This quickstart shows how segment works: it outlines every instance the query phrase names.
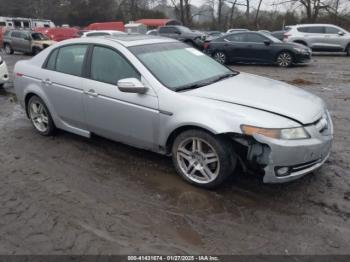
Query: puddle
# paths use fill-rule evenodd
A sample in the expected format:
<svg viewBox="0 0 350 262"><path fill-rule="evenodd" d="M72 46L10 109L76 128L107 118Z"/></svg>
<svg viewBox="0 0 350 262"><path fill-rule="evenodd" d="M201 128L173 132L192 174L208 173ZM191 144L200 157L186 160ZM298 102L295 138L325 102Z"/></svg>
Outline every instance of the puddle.
<svg viewBox="0 0 350 262"><path fill-rule="evenodd" d="M318 85L321 83L314 82L307 80L299 78L291 80L284 80L284 82L286 82L290 84L297 85Z"/></svg>

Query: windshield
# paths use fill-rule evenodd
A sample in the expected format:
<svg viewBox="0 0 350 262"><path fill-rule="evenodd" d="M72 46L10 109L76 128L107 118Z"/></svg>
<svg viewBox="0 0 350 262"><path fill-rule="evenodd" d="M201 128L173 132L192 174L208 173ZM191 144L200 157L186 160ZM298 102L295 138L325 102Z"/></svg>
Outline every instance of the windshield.
<svg viewBox="0 0 350 262"><path fill-rule="evenodd" d="M262 33L263 35L275 43L282 43L282 41L272 35L268 33Z"/></svg>
<svg viewBox="0 0 350 262"><path fill-rule="evenodd" d="M32 39L38 41L45 40L49 40L49 38L43 34L41 33L32 33Z"/></svg>
<svg viewBox="0 0 350 262"><path fill-rule="evenodd" d="M164 43L160 44L157 44L131 47L129 48L138 58L152 73L162 84L172 90L177 91L195 88L209 84L214 80L218 81L225 77L236 75L237 73L230 70L213 59L199 51L182 43Z"/></svg>

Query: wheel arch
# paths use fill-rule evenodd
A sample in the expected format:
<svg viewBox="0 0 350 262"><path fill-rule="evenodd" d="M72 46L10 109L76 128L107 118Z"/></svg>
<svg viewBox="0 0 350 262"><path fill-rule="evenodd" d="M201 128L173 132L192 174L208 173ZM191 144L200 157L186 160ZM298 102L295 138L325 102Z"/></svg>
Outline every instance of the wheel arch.
<svg viewBox="0 0 350 262"><path fill-rule="evenodd" d="M293 64L295 60L295 53L289 49L283 49L281 50L280 50L276 53L275 60L273 61L277 62L277 59L280 54L284 52L287 52L291 54L292 58L292 60Z"/></svg>
<svg viewBox="0 0 350 262"><path fill-rule="evenodd" d="M178 127L171 132L168 136L166 140L165 147L165 152L167 155L171 154L171 150L174 142L177 136L178 136L182 133L189 130L200 130L208 133L214 136L218 136L222 137L229 138L235 133L229 132L231 133L218 133L212 129L213 128L197 125L190 124L188 125L183 125ZM236 133L238 135L242 135L240 134Z"/></svg>

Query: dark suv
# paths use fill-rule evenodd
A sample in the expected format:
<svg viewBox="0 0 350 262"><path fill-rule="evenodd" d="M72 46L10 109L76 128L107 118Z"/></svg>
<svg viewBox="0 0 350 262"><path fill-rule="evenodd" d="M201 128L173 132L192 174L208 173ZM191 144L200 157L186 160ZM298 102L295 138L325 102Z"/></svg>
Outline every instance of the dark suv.
<svg viewBox="0 0 350 262"><path fill-rule="evenodd" d="M205 39L205 35L200 33L195 32L186 27L182 26L163 26L158 29L158 35L175 39L184 42L189 45L201 49L203 49L203 47Z"/></svg>
<svg viewBox="0 0 350 262"><path fill-rule="evenodd" d="M7 54L12 54L16 51L27 53L31 53L35 55L44 49L57 42L51 40L46 36L44 34L32 31L20 30L9 30L4 33L3 40L3 46Z"/></svg>

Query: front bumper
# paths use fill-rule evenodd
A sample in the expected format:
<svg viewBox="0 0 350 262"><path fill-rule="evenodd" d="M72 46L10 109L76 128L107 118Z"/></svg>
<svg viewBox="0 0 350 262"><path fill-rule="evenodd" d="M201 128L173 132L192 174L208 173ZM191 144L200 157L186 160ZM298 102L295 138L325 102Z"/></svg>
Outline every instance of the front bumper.
<svg viewBox="0 0 350 262"><path fill-rule="evenodd" d="M269 153L267 160L268 164L264 167L265 174L263 179L264 183L280 183L289 182L297 179L320 168L325 163L329 156L333 141L333 127L331 119L328 114L329 123L328 130L324 131L321 134L315 125L306 126L305 128L311 136L311 139L293 140L281 140L269 138L261 135L254 135L255 140L262 144L267 145L269 149ZM278 170L282 170L283 168L289 170L282 175L278 174Z"/></svg>
<svg viewBox="0 0 350 262"><path fill-rule="evenodd" d="M294 55L294 63L308 63L310 62L312 57L312 53L311 52L307 52L305 53L298 53Z"/></svg>
<svg viewBox="0 0 350 262"><path fill-rule="evenodd" d="M6 62L2 62L0 65L0 84L2 84L8 81L9 79L9 75L7 67L5 63Z"/></svg>

